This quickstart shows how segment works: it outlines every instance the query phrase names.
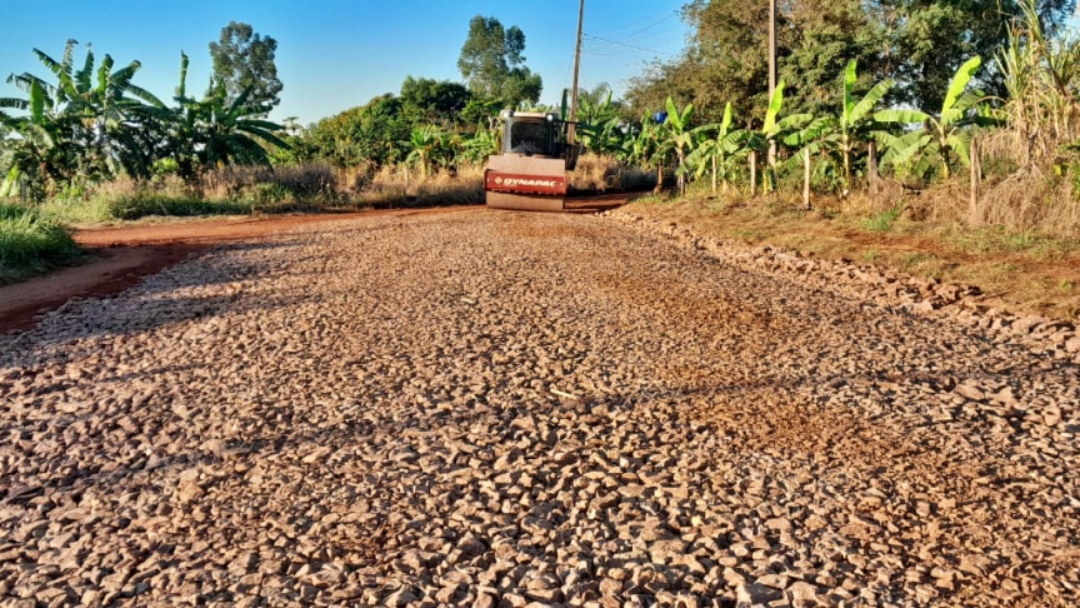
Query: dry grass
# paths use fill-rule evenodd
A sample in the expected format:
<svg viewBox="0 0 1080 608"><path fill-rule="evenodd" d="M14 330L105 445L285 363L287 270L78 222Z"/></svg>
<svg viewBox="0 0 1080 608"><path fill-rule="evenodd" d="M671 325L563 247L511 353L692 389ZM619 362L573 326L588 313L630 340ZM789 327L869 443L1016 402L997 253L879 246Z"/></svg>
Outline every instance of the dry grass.
<svg viewBox="0 0 1080 608"><path fill-rule="evenodd" d="M569 185L571 190L581 192L634 191L649 189L655 186L655 174L637 167L628 167L612 156L587 153L581 156L574 171L569 174Z"/></svg>
<svg viewBox="0 0 1080 608"><path fill-rule="evenodd" d="M750 200L741 196L674 199L661 196L642 198L628 209L655 219L677 222L705 235L752 244L784 246L827 259L844 258L893 268L906 273L977 286L990 296L990 303L1025 312L1080 321L1080 240L990 226L972 227L962 223L937 218L959 213L960 206L953 210L935 205L927 205L931 213L919 207L923 195L908 195L875 200L862 196L841 204L834 199L810 212L801 209L801 196L777 195Z"/></svg>
<svg viewBox="0 0 1080 608"><path fill-rule="evenodd" d="M466 165L455 171L441 169L431 173L425 178L421 178L418 170L402 166L386 166L371 176L369 181L355 197L357 204L378 208L413 206L446 206L484 203L483 167L478 165Z"/></svg>

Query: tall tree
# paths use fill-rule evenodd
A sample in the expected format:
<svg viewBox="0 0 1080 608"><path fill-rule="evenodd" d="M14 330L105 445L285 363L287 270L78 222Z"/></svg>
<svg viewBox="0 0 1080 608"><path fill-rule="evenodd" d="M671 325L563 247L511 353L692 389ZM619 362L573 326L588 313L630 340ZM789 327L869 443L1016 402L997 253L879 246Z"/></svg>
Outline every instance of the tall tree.
<svg viewBox="0 0 1080 608"><path fill-rule="evenodd" d="M209 47L213 63L213 88L220 87L224 89L227 103L235 101L246 89L252 89L247 104L274 107L280 103L278 96L284 87L278 76L275 60L278 41L269 36L264 37L254 31L250 24L232 21L222 29L219 42L210 42Z"/></svg>
<svg viewBox="0 0 1080 608"><path fill-rule="evenodd" d="M461 83L423 78L415 78L409 75L402 84L400 96L403 106L403 110L410 119L420 122L438 122L447 127L462 120L461 113L472 98L470 91Z"/></svg>
<svg viewBox="0 0 1080 608"><path fill-rule="evenodd" d="M55 78L48 80L30 73L9 76L8 81L26 94L25 98L0 98L0 107L24 111L25 115L13 118L1 117L8 128L19 134L17 156L20 171L35 172L52 186L74 179L98 180L112 177L123 171L137 177L144 177L154 145L139 138L139 134L151 132L153 119L166 106L154 96L131 82L141 65L137 60L115 70L115 61L107 54L98 65L88 45L82 69L76 69L74 56L77 41L69 40L59 61L37 49L33 52Z"/></svg>
<svg viewBox="0 0 1080 608"><path fill-rule="evenodd" d="M768 45L769 7L767 2L747 2L743 0L693 0L683 8L683 18L690 25L692 34L685 54L671 62L655 64L643 75L633 81L626 97L636 112L663 108L668 94L684 102L694 102L702 119L719 121L728 101L733 104L734 113L750 123L761 124L768 104ZM836 110L840 105L831 94L847 63L854 59L866 67L867 81L880 74L882 29L871 22L861 0L835 0L825 3L814 0L781 0L778 5L778 33L777 45L781 77L788 83L787 104L801 111Z"/></svg>
<svg viewBox="0 0 1080 608"><path fill-rule="evenodd" d="M1022 16L1021 3L1015 0L873 0L865 4L875 22L883 24L887 30L887 48L895 63L895 77L906 100L918 107L939 107L954 75L963 62L974 55L992 57L1008 36L1008 25ZM1048 33L1055 35L1076 6L1076 0L1037 0L1038 12ZM1000 73L992 68L981 75L982 85L988 94L1002 96L1006 93Z"/></svg>
<svg viewBox="0 0 1080 608"><path fill-rule="evenodd" d="M497 18L478 15L470 21L468 36L463 46L458 62L458 68L474 93L487 99L500 99L509 105L516 106L522 102L537 103L542 89L542 81L539 74L533 74L524 64L525 34L515 25L506 30Z"/></svg>

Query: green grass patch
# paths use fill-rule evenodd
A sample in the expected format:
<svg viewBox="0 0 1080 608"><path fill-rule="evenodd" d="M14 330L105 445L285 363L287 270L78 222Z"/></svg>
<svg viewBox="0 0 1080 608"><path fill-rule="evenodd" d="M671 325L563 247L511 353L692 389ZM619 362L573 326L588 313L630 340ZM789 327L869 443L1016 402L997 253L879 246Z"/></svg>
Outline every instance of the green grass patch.
<svg viewBox="0 0 1080 608"><path fill-rule="evenodd" d="M54 219L42 216L39 212L21 205L0 202L0 284L12 283L63 265L77 258L81 253L67 228Z"/></svg>
<svg viewBox="0 0 1080 608"><path fill-rule="evenodd" d="M903 208L899 205L864 220L863 223L864 228L873 232L888 232L899 218L903 212Z"/></svg>
<svg viewBox="0 0 1080 608"><path fill-rule="evenodd" d="M138 191L133 193L110 197L106 203L107 217L120 220L133 220L153 215L163 216L186 217L208 215L237 215L252 213L260 205L236 202L217 202L188 196L148 191Z"/></svg>

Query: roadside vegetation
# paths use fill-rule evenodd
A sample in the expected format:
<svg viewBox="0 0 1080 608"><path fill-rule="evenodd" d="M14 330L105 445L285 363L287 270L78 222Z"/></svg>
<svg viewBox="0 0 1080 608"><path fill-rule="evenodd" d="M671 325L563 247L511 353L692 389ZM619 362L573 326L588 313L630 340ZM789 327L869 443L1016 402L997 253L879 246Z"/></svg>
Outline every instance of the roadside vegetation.
<svg viewBox="0 0 1080 608"><path fill-rule="evenodd" d="M1033 0L917 3L795 0L781 7L778 41L780 84L770 97L766 74L767 4L726 0L693 0L682 12L693 32L684 55L651 65L619 100L605 83L580 91L579 133L586 152L570 180L575 191L655 190L640 208L721 223L750 242L779 242L899 266L909 271L960 280L974 261L1001 253L1011 259L969 279L1007 291L1009 277L1029 274L1014 257L1029 254L1043 269L1059 261L1066 269L1038 279L1045 292L1065 294L1065 311L1080 278L1069 274L1080 236L1080 102L1080 40L1064 27L1072 5L1065 0ZM0 99L0 196L46 220L81 224L131 220L146 216L266 213L481 202L483 162L499 149L498 111L507 108L562 112L565 107L539 105L543 82L524 65L525 33L479 15L471 21L458 63L461 83L408 76L399 90L306 126L267 119L282 88L273 64L277 41L232 22L210 48L215 72L207 91L198 99L187 88L188 57L181 55L178 87L169 103L133 84L139 62L119 67L70 41L58 60L35 50L48 77L22 73L8 78L22 96ZM901 239L911 251L893 259L889 239ZM953 249L966 257L934 262Z"/></svg>
<svg viewBox="0 0 1080 608"><path fill-rule="evenodd" d="M59 221L45 217L35 211L24 206L0 202L0 285L10 283L60 266L78 257L79 252L68 230Z"/></svg>

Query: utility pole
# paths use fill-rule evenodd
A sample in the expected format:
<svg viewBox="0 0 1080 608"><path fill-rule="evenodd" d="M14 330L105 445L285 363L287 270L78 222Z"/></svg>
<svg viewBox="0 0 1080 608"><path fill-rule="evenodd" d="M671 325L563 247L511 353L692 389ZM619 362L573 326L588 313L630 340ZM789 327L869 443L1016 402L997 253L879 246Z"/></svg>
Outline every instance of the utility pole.
<svg viewBox="0 0 1080 608"><path fill-rule="evenodd" d="M578 102L579 73L583 30L583 20L585 0L580 0L579 17L577 32L576 45L569 117L570 126L568 126L567 141L572 146L576 141L576 118Z"/></svg>
<svg viewBox="0 0 1080 608"><path fill-rule="evenodd" d="M777 22L776 13L776 0L769 0L770 7L769 24L768 72L769 98L770 104L776 89L777 81L777 50L776 27ZM768 152L768 163L771 168L775 168L776 158L776 145L774 140L770 145Z"/></svg>

